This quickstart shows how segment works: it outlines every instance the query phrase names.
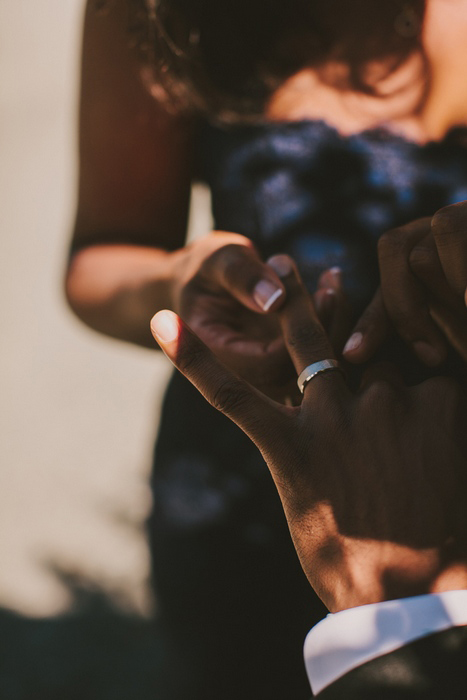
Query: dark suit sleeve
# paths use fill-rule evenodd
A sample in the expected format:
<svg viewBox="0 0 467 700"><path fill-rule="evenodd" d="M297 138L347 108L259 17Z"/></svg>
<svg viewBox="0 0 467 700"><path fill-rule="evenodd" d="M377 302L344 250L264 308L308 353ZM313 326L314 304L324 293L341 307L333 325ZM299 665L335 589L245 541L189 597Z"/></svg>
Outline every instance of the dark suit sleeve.
<svg viewBox="0 0 467 700"><path fill-rule="evenodd" d="M417 640L395 651L368 662L344 675L315 696L320 700L467 700L467 627L456 627Z"/></svg>

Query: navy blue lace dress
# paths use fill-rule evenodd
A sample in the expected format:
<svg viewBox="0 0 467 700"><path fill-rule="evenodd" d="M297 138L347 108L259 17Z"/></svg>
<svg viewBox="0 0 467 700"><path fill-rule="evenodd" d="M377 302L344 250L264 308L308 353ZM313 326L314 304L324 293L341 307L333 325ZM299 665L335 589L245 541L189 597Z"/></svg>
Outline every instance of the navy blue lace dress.
<svg viewBox="0 0 467 700"><path fill-rule="evenodd" d="M165 651L164 670L156 700L299 700L311 697L302 662L302 644L308 629L327 613L309 587L292 546L281 506L267 469L256 448L230 421L210 407L182 376L175 373L167 391L157 446L153 481L154 509L150 527L156 591ZM207 126L200 139L199 174L211 187L215 228L241 233L251 238L265 257L277 252L288 252L296 260L311 290L321 270L338 264L344 271L345 285L358 311L369 300L377 283L376 242L381 233L393 226L431 214L444 205L467 199L467 151L463 131L453 131L441 142L420 146L378 129L344 139L324 122L306 121L241 127L226 131Z"/></svg>

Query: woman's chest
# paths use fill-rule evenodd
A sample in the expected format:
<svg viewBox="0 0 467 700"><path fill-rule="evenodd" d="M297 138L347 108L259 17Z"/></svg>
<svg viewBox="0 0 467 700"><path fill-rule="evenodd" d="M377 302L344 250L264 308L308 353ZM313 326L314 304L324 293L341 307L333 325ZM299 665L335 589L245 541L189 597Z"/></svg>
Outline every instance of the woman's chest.
<svg viewBox="0 0 467 700"><path fill-rule="evenodd" d="M297 260L311 288L323 269L336 265L341 266L356 298L364 298L367 292L365 287L374 285L367 272L373 268L376 274L376 242L384 231L417 218L431 215L444 205L467 199L467 147L464 130L452 132L440 142L421 145L379 129L344 137L323 121L306 120L295 122L271 123L225 130L206 127L200 150L203 178L211 188L214 219L217 229L239 232L253 240L265 257L278 252L288 252Z"/></svg>
<svg viewBox="0 0 467 700"><path fill-rule="evenodd" d="M270 121L324 120L345 136L371 129L383 127L418 143L441 139L453 127L467 124L467 82L465 78L467 66L467 0L428 0L420 34L419 49L415 48L401 64L394 68L395 58L391 55L384 60L369 62L361 76L368 92L347 88L352 83L351 66L331 60L318 67L304 69L295 74L274 92L267 105L265 116ZM388 28L388 32L399 31L396 25Z"/></svg>

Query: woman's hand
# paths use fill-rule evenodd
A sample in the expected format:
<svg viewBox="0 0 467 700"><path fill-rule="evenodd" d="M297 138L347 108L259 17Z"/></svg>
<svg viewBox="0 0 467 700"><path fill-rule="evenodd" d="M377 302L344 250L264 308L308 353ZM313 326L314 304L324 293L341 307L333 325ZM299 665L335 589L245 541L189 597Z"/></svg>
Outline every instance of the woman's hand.
<svg viewBox="0 0 467 700"><path fill-rule="evenodd" d="M242 235L224 232L216 232L198 240L186 248L176 252L172 275L172 307L213 352L231 369L254 385L275 396L282 396L294 388L294 371L281 334L278 320L273 312L284 302L285 288L275 271L263 262L251 241ZM323 318L332 330L336 342L346 314L339 271L332 270L322 274L316 294L316 300Z"/></svg>
<svg viewBox="0 0 467 700"><path fill-rule="evenodd" d="M259 385L284 384L290 377L290 365L276 318L267 313L279 306L285 296L284 286L274 271L263 263L250 240L236 233L216 232L203 237L175 254L178 259L173 272L172 307L222 361L236 372Z"/></svg>
<svg viewBox="0 0 467 700"><path fill-rule="evenodd" d="M440 378L429 380L416 387L406 388L395 367L376 365L366 372L358 394L352 394L340 372L332 371L318 375L307 384L301 407L286 407L271 400L226 368L175 314L163 310L152 321L153 334L170 359L200 391L210 403L238 424L260 448L277 486L300 561L311 584L331 611L381 600L427 592L467 587L466 431L467 407L464 393L456 383ZM288 298L276 314L297 375L312 362L334 357L330 342L289 258L280 255L269 262L280 277Z"/></svg>
<svg viewBox="0 0 467 700"><path fill-rule="evenodd" d="M371 358L394 328L424 364L436 367L446 359L449 342L467 362L467 201L441 209L434 217L419 220L393 230L383 235L379 241L378 250L381 284L372 301L356 325L344 351L347 360L357 363L364 362Z"/></svg>

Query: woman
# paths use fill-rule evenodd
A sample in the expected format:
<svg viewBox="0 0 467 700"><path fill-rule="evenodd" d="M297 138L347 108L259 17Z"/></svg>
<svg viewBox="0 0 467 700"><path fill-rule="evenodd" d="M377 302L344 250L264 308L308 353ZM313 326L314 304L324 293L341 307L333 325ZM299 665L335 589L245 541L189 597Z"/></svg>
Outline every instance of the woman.
<svg viewBox="0 0 467 700"><path fill-rule="evenodd" d="M371 297L378 280L376 240L386 230L433 213L448 203L466 198L467 158L459 129L467 119L467 90L465 86L467 7L462 0L399 1L339 0L325 3L303 0L262 2L166 1L145 8L128 0L110 0L101 12L88 2L84 34L80 150L81 162L78 210L66 289L72 309L89 325L112 336L152 347L148 321L159 308L177 310L228 366L271 393L288 394L293 371L272 312L280 306L286 291L277 274L262 262L270 254L286 251L297 261L309 289L320 286L318 300L324 317L330 318L343 281L357 314ZM167 678L162 679L157 698L307 697L309 692L299 651L308 628L326 612L309 591L293 550L277 496L259 452L226 419L210 409L182 377L173 376L165 401L154 470L155 507L150 529L162 629L165 636ZM190 183L198 177L211 187L216 231L188 246L184 246ZM421 360L431 366L441 359L414 345ZM430 347L440 339L433 334L425 339Z"/></svg>

